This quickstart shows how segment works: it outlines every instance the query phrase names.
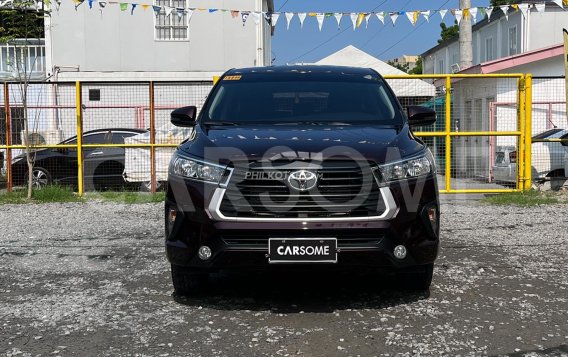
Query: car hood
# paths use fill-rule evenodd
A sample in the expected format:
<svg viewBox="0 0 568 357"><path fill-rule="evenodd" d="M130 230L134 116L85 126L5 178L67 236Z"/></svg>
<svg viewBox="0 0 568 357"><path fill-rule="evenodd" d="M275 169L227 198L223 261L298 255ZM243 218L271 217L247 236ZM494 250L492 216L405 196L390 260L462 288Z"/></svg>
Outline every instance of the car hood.
<svg viewBox="0 0 568 357"><path fill-rule="evenodd" d="M290 159L290 155L295 155L303 159L312 157L316 154L322 153L334 155L341 154L354 158L359 158L378 163L394 161L402 157L409 157L423 150L425 145L414 137L407 125L401 126L388 126L354 125L346 126L324 125L260 125L256 126L219 126L205 127L197 126L192 136L180 146L180 150L187 155L217 162L254 161L277 158L283 156Z"/></svg>

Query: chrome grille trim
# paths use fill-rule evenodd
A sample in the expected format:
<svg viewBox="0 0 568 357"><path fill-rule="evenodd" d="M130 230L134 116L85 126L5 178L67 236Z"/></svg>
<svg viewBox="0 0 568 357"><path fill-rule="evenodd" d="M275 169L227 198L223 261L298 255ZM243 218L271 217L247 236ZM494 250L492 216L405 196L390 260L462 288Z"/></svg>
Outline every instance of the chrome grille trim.
<svg viewBox="0 0 568 357"><path fill-rule="evenodd" d="M210 218L216 221L247 222L327 222L374 221L388 220L394 218L398 212L398 208L390 189L386 187L379 188L385 207L385 211L380 215L374 216L352 217L310 217L312 218L282 217L278 218L272 217L265 218L255 217L228 217L223 214L220 209L221 204L227 188L218 187L213 194L210 202L206 210Z"/></svg>

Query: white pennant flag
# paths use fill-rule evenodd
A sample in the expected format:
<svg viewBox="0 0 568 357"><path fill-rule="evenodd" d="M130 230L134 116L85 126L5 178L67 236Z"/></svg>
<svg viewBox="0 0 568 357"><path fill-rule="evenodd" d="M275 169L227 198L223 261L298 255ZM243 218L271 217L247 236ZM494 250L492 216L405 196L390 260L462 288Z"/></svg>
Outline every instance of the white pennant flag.
<svg viewBox="0 0 568 357"><path fill-rule="evenodd" d="M271 23L273 27L275 27L277 22L278 22L279 16L280 18L280 13L272 13L271 16Z"/></svg>
<svg viewBox="0 0 568 357"><path fill-rule="evenodd" d="M534 5L536 9L541 15L543 14L545 10L545 5L546 7L545 3L542 3L538 4L534 4Z"/></svg>
<svg viewBox="0 0 568 357"><path fill-rule="evenodd" d="M463 10L454 10L454 15L458 24L459 25L461 21L463 14Z"/></svg>
<svg viewBox="0 0 568 357"><path fill-rule="evenodd" d="M412 12L406 12L406 15L410 22L413 26L415 25L414 20L414 13Z"/></svg>
<svg viewBox="0 0 568 357"><path fill-rule="evenodd" d="M359 15L356 13L352 13L351 12L350 17L352 21L353 26L353 30L355 30L356 29L357 21Z"/></svg>
<svg viewBox="0 0 568 357"><path fill-rule="evenodd" d="M522 14L524 18L526 18L528 13L530 4L522 3L523 4L518 4L518 7Z"/></svg>
<svg viewBox="0 0 568 357"><path fill-rule="evenodd" d="M290 23L295 14L295 13L286 12L285 15L285 16L287 20L287 30L289 30Z"/></svg>
<svg viewBox="0 0 568 357"><path fill-rule="evenodd" d="M473 7L469 9L470 16L471 15L472 21L474 24L477 20L477 16L478 10L476 7Z"/></svg>
<svg viewBox="0 0 568 357"><path fill-rule="evenodd" d="M561 0L554 0L552 1L560 7L560 8L564 8L563 3L563 1Z"/></svg>
<svg viewBox="0 0 568 357"><path fill-rule="evenodd" d="M396 22L396 21L399 15L397 12L393 12L395 13L390 13L390 17L393 24L394 27Z"/></svg>
<svg viewBox="0 0 568 357"><path fill-rule="evenodd" d="M365 18L366 24L366 28L368 28L369 22L372 14L370 13L366 15Z"/></svg>
<svg viewBox="0 0 568 357"><path fill-rule="evenodd" d="M384 25L384 13L380 12L382 13L376 13L376 15L380 22Z"/></svg>
<svg viewBox="0 0 568 357"><path fill-rule="evenodd" d="M340 28L340 24L343 14L344 13L334 13L334 16L337 22L338 28L338 29Z"/></svg>
<svg viewBox="0 0 568 357"><path fill-rule="evenodd" d="M259 12L251 12L251 14L253 17L255 24L257 24L257 26L260 22L261 17L261 13Z"/></svg>
<svg viewBox="0 0 568 357"><path fill-rule="evenodd" d="M165 9L166 17L169 17L174 9L173 7L166 6L164 7Z"/></svg>
<svg viewBox="0 0 568 357"><path fill-rule="evenodd" d="M300 19L301 28L303 28L303 24L305 19L307 15L307 13L298 13L299 21Z"/></svg>
<svg viewBox="0 0 568 357"><path fill-rule="evenodd" d="M325 16L325 14L321 13L317 13L316 15L317 23L318 21L318 25L320 32L322 29L323 23Z"/></svg>
<svg viewBox="0 0 568 357"><path fill-rule="evenodd" d="M492 7L488 7L484 10L486 11L488 21L490 21L492 12L495 9Z"/></svg>
<svg viewBox="0 0 568 357"><path fill-rule="evenodd" d="M431 12L432 11L428 10L426 11L422 11L421 13L427 22L429 23L429 19Z"/></svg>
<svg viewBox="0 0 568 357"><path fill-rule="evenodd" d="M178 17L178 19L181 19L185 12L185 9L178 8L176 11L176 13Z"/></svg>
<svg viewBox="0 0 568 357"><path fill-rule="evenodd" d="M194 12L194 10L188 8L186 9L185 10L187 15L187 19L188 23L189 23L191 19Z"/></svg>
<svg viewBox="0 0 568 357"><path fill-rule="evenodd" d="M506 18L507 22L508 21L508 17L509 5L502 5L504 6L500 6L500 8L504 14Z"/></svg>
<svg viewBox="0 0 568 357"><path fill-rule="evenodd" d="M439 12L441 16L441 20L443 20L448 11L447 9L441 9L443 10L439 10Z"/></svg>

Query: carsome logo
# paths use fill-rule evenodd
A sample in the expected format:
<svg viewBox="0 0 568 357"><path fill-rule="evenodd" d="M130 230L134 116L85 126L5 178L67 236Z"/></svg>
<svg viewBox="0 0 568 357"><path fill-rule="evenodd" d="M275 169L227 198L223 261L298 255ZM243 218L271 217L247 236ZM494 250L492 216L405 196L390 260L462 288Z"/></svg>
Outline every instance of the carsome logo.
<svg viewBox="0 0 568 357"><path fill-rule="evenodd" d="M291 172L288 178L288 182L290 187L297 190L302 191L306 191L311 189L316 186L318 180L316 174L310 171L304 170L297 171Z"/></svg>

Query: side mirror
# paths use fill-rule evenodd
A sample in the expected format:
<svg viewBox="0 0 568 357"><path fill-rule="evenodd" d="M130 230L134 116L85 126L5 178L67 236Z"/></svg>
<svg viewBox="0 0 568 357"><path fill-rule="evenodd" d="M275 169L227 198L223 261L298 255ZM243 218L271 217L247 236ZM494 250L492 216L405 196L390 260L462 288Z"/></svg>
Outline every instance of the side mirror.
<svg viewBox="0 0 568 357"><path fill-rule="evenodd" d="M408 120L410 127L431 125L431 124L435 123L436 119L436 113L433 109L421 106L409 106L407 110L408 110Z"/></svg>
<svg viewBox="0 0 568 357"><path fill-rule="evenodd" d="M196 117L197 110L195 106L189 106L185 107L182 107L175 110L171 113L171 122L174 126L181 127L192 127L195 125Z"/></svg>

